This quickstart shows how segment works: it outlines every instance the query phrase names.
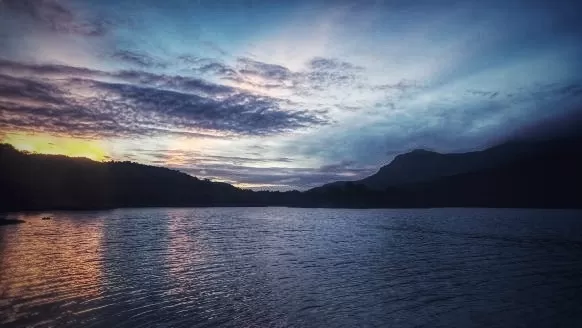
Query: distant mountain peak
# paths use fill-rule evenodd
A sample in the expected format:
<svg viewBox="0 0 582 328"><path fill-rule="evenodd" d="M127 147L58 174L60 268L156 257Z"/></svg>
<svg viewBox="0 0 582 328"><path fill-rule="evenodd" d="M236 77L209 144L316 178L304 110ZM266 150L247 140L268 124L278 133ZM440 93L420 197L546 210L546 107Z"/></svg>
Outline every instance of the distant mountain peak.
<svg viewBox="0 0 582 328"><path fill-rule="evenodd" d="M437 152L424 149L415 149L411 151L406 153L397 155L394 159L395 160L415 158L422 157L438 155L443 155Z"/></svg>
<svg viewBox="0 0 582 328"><path fill-rule="evenodd" d="M456 153L444 154L430 150L424 149L415 149L406 153L398 155L388 164L380 168L377 173L361 180L359 182L373 188L382 189L387 187L428 181L456 174L464 173L498 165L516 158L520 152L529 151L520 145L513 145L507 144L501 147L497 146L483 151L476 151L464 153Z"/></svg>
<svg viewBox="0 0 582 328"><path fill-rule="evenodd" d="M419 148L420 149L415 149L409 152L409 154L440 154L440 153L433 151L425 149Z"/></svg>

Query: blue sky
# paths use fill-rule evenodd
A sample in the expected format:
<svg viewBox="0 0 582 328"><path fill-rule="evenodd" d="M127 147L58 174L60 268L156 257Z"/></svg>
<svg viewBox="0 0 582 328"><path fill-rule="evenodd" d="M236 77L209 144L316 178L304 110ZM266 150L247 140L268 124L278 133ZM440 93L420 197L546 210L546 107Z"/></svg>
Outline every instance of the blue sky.
<svg viewBox="0 0 582 328"><path fill-rule="evenodd" d="M305 189L336 180L354 180L371 174L399 153L422 147L446 153L479 149L505 140L546 121L567 120L578 115L582 107L582 26L577 17L582 5L574 1L298 1L142 1L0 0L0 85L0 134L3 140L25 150L76 155L71 148L99 149L97 159L130 160L179 169L193 175L257 189Z"/></svg>

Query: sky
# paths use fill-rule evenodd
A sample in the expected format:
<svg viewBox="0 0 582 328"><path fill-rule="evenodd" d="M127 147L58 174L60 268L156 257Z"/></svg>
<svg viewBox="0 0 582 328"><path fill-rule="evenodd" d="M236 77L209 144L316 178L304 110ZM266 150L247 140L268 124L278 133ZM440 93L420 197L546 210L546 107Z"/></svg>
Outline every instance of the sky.
<svg viewBox="0 0 582 328"><path fill-rule="evenodd" d="M567 121L582 112L582 21L578 18L582 5L579 1L504 0L500 1L406 0L364 1L155 0L0 0L0 140L26 151L87 157L97 160L125 160L177 169L198 177L231 183L242 188L279 190L306 189L337 180L354 180L366 177L400 153L420 148L443 152L459 152L481 149L515 137L519 131L530 131L546 122Z"/></svg>

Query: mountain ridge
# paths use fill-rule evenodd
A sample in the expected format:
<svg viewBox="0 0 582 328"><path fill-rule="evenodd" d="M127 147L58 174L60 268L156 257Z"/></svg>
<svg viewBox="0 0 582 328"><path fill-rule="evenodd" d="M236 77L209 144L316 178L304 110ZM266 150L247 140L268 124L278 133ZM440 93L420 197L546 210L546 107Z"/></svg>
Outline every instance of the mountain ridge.
<svg viewBox="0 0 582 328"><path fill-rule="evenodd" d="M172 169L129 162L97 162L87 159L53 155L27 154L16 150L10 145L0 145L0 211L42 210L49 209L99 209L125 207L175 206L186 207L225 206L272 206L362 208L435 207L530 207L553 208L582 208L582 199L576 191L582 184L582 138L536 142L519 142L507 143L476 152L447 154L424 150L417 150L400 155L373 175L358 181L331 183L302 192L253 191L238 188L229 184L200 179Z"/></svg>
<svg viewBox="0 0 582 328"><path fill-rule="evenodd" d="M368 177L350 182L365 185L370 188L381 190L388 187L425 182L443 177L490 168L538 153L543 152L556 145L554 140L546 141L512 141L481 150L459 153L440 153L435 151L423 149L417 149L395 156L393 160L380 168L377 172ZM349 181L337 181L315 188L324 188L341 186ZM567 140L578 140L578 138L572 138Z"/></svg>

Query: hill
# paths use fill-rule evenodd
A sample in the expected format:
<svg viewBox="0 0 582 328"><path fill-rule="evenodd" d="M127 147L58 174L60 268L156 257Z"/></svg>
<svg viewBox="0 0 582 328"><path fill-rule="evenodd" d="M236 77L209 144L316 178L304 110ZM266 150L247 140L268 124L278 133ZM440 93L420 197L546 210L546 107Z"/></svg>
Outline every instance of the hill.
<svg viewBox="0 0 582 328"><path fill-rule="evenodd" d="M246 204L245 197L250 193L227 184L201 180L181 172L164 168L144 165L131 162L97 162L84 158L73 158L57 155L27 154L16 150L10 145L0 145L0 183L2 187L0 193L0 210L47 209L76 209L155 206L220 206Z"/></svg>
<svg viewBox="0 0 582 328"><path fill-rule="evenodd" d="M289 206L302 207L381 208L424 207L523 207L546 208L582 208L582 197L579 190L582 185L582 141L579 137L548 141L512 142L481 151L462 154L443 154L422 150L418 150L398 156L374 175L359 181L334 183L302 192L295 191L283 192L255 191L240 189L228 184L202 180L178 171L130 162L97 162L82 158L72 158L64 156L31 154L20 152L8 145L0 145L0 211L55 209L92 209L126 207L172 206Z"/></svg>

